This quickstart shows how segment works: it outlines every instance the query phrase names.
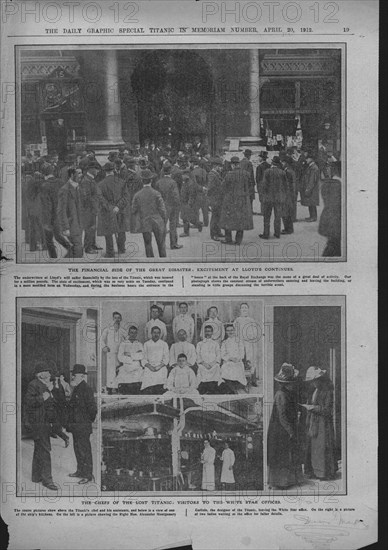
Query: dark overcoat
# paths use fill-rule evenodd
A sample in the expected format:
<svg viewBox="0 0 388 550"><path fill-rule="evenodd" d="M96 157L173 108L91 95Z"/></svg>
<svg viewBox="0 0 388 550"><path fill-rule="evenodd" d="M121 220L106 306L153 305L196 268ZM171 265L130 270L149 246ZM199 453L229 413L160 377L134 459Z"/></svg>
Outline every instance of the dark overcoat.
<svg viewBox="0 0 388 550"><path fill-rule="evenodd" d="M211 170L208 175L208 194L209 204L213 210L211 211L216 211L221 209L223 198L223 183L221 179L220 174L215 170Z"/></svg>
<svg viewBox="0 0 388 550"><path fill-rule="evenodd" d="M303 173L302 177L301 186L302 191L301 194L302 200L301 204L304 206L319 206L319 196L320 192L319 185L320 177L319 173L319 169L315 162L311 162L306 168Z"/></svg>
<svg viewBox="0 0 388 550"><path fill-rule="evenodd" d="M272 165L264 174L264 178L262 200L263 203L268 203L277 204L284 206L286 202L288 191L288 184L285 171L280 167Z"/></svg>
<svg viewBox="0 0 388 550"><path fill-rule="evenodd" d="M83 380L75 387L68 403L68 431L75 433L77 432L92 433L92 426L97 414L97 407L92 388Z"/></svg>
<svg viewBox="0 0 388 550"><path fill-rule="evenodd" d="M24 406L24 418L23 418L25 426L31 432L34 439L46 439L50 431L50 426L48 416L48 412L54 404L54 398L51 396L45 401L42 395L49 390L46 385L36 378L29 383L25 397Z"/></svg>
<svg viewBox="0 0 388 550"><path fill-rule="evenodd" d="M87 174L85 174L82 178L79 185L79 189L81 201L82 214L83 226L86 228L95 225L95 219L98 212L99 201L98 196L98 183L92 177Z"/></svg>
<svg viewBox="0 0 388 550"><path fill-rule="evenodd" d="M332 239L341 239L341 219L342 215L341 196L341 181L338 179L327 179L322 182L321 188L321 192L324 204L324 207L320 217L318 230L319 234Z"/></svg>
<svg viewBox="0 0 388 550"><path fill-rule="evenodd" d="M68 182L60 188L58 195L57 217L59 230L63 233L66 230L70 230L71 236L82 236L83 227L82 222L82 213L79 193L78 189Z"/></svg>
<svg viewBox="0 0 388 550"><path fill-rule="evenodd" d="M112 235L117 233L129 231L129 225L125 214L128 201L127 189L124 181L120 179L117 175L108 175L100 183L98 189L100 209L98 219L98 225L97 234L100 236ZM113 212L114 207L120 208L117 213Z"/></svg>
<svg viewBox="0 0 388 550"><path fill-rule="evenodd" d="M156 225L161 232L165 231L165 227L167 219L167 211L163 200L161 194L150 186L144 186L139 192L135 194L132 205L132 214L138 215L139 225L139 232L151 232Z"/></svg>
<svg viewBox="0 0 388 550"><path fill-rule="evenodd" d="M239 169L230 171L226 174L224 182L224 189L223 200L220 219L220 227L229 230L248 230L253 229L253 221L250 197L249 175L246 171Z"/></svg>
<svg viewBox="0 0 388 550"><path fill-rule="evenodd" d="M137 192L143 188L143 183L142 179L140 175L136 170L128 169L127 173L126 182L125 180L127 191L128 199L128 203L125 209L126 225L129 226L131 233L135 233L139 232L139 223L138 216L131 213L131 209L133 198Z"/></svg>

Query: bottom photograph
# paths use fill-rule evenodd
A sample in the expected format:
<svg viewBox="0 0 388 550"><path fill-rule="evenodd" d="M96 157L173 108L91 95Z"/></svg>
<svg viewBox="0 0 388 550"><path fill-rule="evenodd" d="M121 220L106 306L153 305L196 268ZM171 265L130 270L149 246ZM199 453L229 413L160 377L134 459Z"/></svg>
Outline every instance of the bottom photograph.
<svg viewBox="0 0 388 550"><path fill-rule="evenodd" d="M263 490L263 402L261 397L216 396L159 398L112 397L103 399L101 411L102 429L102 446L101 483L103 492L131 492L135 491L158 492L170 491L181 492L215 492L220 491L255 492Z"/></svg>

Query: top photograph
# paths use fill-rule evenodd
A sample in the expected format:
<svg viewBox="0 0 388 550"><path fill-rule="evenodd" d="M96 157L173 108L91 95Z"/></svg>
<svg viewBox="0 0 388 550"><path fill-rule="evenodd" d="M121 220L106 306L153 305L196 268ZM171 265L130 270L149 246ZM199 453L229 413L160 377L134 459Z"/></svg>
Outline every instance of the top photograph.
<svg viewBox="0 0 388 550"><path fill-rule="evenodd" d="M346 262L345 53L344 44L293 44L237 46L154 46L48 47L16 46L16 68L17 239L18 263L114 263L196 262L200 263L305 262Z"/></svg>

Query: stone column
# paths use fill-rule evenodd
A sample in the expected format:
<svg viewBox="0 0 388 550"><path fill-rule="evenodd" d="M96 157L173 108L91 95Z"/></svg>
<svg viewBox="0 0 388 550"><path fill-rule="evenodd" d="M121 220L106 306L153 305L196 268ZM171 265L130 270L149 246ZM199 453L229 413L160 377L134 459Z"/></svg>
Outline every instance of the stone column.
<svg viewBox="0 0 388 550"><path fill-rule="evenodd" d="M123 145L122 132L119 72L117 54L116 50L86 51L82 52L82 73L85 79L84 92L86 115L86 134L88 146L94 149L99 155L103 155L111 150Z"/></svg>
<svg viewBox="0 0 388 550"><path fill-rule="evenodd" d="M249 103L250 119L250 135L253 137L260 137L260 92L259 69L259 49L249 49L250 59L249 81L250 85Z"/></svg>

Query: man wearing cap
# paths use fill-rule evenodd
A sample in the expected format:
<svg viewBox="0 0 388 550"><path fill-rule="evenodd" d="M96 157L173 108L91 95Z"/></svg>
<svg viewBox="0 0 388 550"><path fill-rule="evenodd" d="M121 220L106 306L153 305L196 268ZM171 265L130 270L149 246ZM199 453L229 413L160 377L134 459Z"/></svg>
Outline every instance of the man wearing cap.
<svg viewBox="0 0 388 550"><path fill-rule="evenodd" d="M279 383L279 388L275 394L274 399L273 407L268 429L267 441L268 469L268 482L270 486L279 489L286 489L299 483L303 478L300 460L298 456L298 408L297 385L299 371L294 366L289 363L283 363L279 372L275 377L275 381Z"/></svg>
<svg viewBox="0 0 388 550"><path fill-rule="evenodd" d="M66 242L67 253L65 258L83 258L82 234L83 230L82 223L82 215L81 200L79 192L79 180L81 176L81 169L70 168L68 171L68 182L60 188L58 195L57 215L59 231Z"/></svg>
<svg viewBox="0 0 388 550"><path fill-rule="evenodd" d="M159 191L163 199L166 209L169 222L169 228L170 246L171 250L183 248L178 243L177 228L180 206L180 200L178 188L176 181L172 178L171 173L172 168L171 164L168 162L163 165L163 176L156 182L155 189Z"/></svg>
<svg viewBox="0 0 388 550"><path fill-rule="evenodd" d="M116 235L116 241L119 255L125 253L125 249L126 231L130 229L126 224L125 209L128 203L128 196L125 183L114 173L115 165L111 162L106 162L104 169L106 175L103 181L99 184L98 191L100 211L98 219L98 235L105 236L106 246L105 258L114 258L115 254L113 240L113 235Z"/></svg>
<svg viewBox="0 0 388 550"><path fill-rule="evenodd" d="M258 236L263 239L269 239L272 210L274 211L274 234L275 238L280 238L281 222L281 218L287 195L287 180L285 172L282 168L279 156L274 156L272 160L272 165L264 174L263 194L264 220L264 232Z"/></svg>
<svg viewBox="0 0 388 550"><path fill-rule="evenodd" d="M312 223L317 221L317 206L319 206L319 196L320 192L319 185L319 169L314 160L314 153L309 149L306 153L306 160L307 166L303 173L301 187L303 190L303 196L301 204L309 208L309 217L304 220Z"/></svg>
<svg viewBox="0 0 388 550"><path fill-rule="evenodd" d="M249 148L244 151L244 157L240 163L240 169L248 172L249 176L249 186L251 205L252 207L255 196L255 181L253 165L251 161L252 152Z"/></svg>
<svg viewBox="0 0 388 550"><path fill-rule="evenodd" d="M268 155L268 151L261 151L259 155L261 161L259 165L257 166L256 171L256 179L257 189L261 206L261 213L262 215L264 210L263 205L263 195L264 175L265 171L272 166L267 162Z"/></svg>
<svg viewBox="0 0 388 550"><path fill-rule="evenodd" d="M224 184L224 195L221 212L220 221L220 227L225 230L225 239L222 244L233 244L240 245L243 239L244 230L249 230L253 229L253 222L250 195L249 174L245 170L241 170L239 166L240 160L236 155L230 159L231 171L226 174ZM235 242L232 239L232 230L236 230Z"/></svg>
<svg viewBox="0 0 388 550"><path fill-rule="evenodd" d="M42 172L45 181L42 183L41 190L42 214L42 222L45 240L48 252L50 258L57 258L57 251L54 242L54 236L56 241L66 249L68 248L68 243L60 231L58 226L57 213L59 189L62 187L62 181L54 176L54 165L50 164L45 164L42 168Z"/></svg>
<svg viewBox="0 0 388 550"><path fill-rule="evenodd" d="M86 159L84 172L79 184L84 228L84 249L86 253L96 254L101 248L96 246L96 231L98 208L99 201L97 191L97 184L95 180L97 174L99 170L99 166L97 162Z"/></svg>
<svg viewBox="0 0 388 550"><path fill-rule="evenodd" d="M24 423L26 427L31 430L34 441L34 451L32 463L32 482L41 484L51 490L56 491L60 488L54 483L52 478L50 433L51 429L48 415L55 403L52 392L54 387L52 382L50 369L47 364L40 362L35 365L34 373L36 377L29 383L25 397L24 408Z"/></svg>
<svg viewBox="0 0 388 550"><path fill-rule="evenodd" d="M155 175L149 169L144 169L141 174L143 184L143 188L135 194L132 203L131 211L133 215L139 215L139 228L142 233L145 246L146 257L154 257L152 242L152 233L157 243L159 253L159 257L166 257L166 252L165 241L166 233L167 211L162 197L160 193L151 187L151 183Z"/></svg>
<svg viewBox="0 0 388 550"><path fill-rule="evenodd" d="M223 183L221 179L221 174L223 166L222 158L214 157L210 159L211 170L208 175L208 200L211 208L210 233L211 240L219 241L222 236L223 238L219 224L220 224L220 219L223 196Z"/></svg>
<svg viewBox="0 0 388 550"><path fill-rule="evenodd" d="M93 463L90 436L92 433L92 424L95 420L97 413L97 407L92 388L87 384L86 379L87 372L84 365L80 364L75 364L72 370L71 385L74 388L68 405L69 409L68 431L73 434L73 443L74 451L77 463L77 470L68 476L79 478L78 484L85 484L94 480L93 471Z"/></svg>

